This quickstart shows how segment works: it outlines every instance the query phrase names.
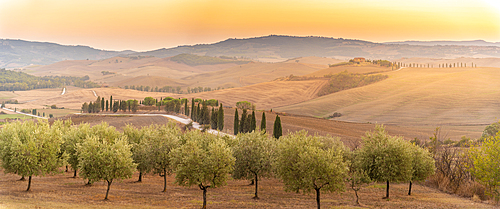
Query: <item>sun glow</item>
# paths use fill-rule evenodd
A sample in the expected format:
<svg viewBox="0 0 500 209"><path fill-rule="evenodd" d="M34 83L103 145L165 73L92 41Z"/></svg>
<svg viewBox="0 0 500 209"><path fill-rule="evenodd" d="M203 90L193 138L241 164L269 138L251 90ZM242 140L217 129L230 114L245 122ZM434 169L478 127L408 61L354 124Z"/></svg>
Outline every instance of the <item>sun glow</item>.
<svg viewBox="0 0 500 209"><path fill-rule="evenodd" d="M355 0L347 1L333 0L329 1L321 0L302 1L296 0L242 0L238 1L222 0L182 0L162 1L158 0L126 1L111 0L101 1L93 0L81 1L48 0L43 2L35 0L0 0L0 38L27 39L37 41L48 41L76 45L88 45L98 48L119 50L123 49L146 50L187 44L210 43L230 38L238 38L276 34L306 36L310 35L361 39L378 42L400 40L462 40L483 39L489 41L500 41L500 3L495 0L484 0L480 1L468 0L457 1L451 0L411 0L405 1L383 0Z"/></svg>

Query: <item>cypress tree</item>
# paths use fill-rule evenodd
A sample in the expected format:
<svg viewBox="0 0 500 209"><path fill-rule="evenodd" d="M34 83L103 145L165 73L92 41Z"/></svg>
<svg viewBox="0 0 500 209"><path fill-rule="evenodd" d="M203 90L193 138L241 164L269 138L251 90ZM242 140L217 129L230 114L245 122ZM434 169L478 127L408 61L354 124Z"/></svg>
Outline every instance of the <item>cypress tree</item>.
<svg viewBox="0 0 500 209"><path fill-rule="evenodd" d="M187 117L189 115L189 111L187 103L188 103L187 99L184 104L184 108L185 114Z"/></svg>
<svg viewBox="0 0 500 209"><path fill-rule="evenodd" d="M251 125L249 133L250 132L255 131L256 129L256 122L255 111L252 111Z"/></svg>
<svg viewBox="0 0 500 209"><path fill-rule="evenodd" d="M109 111L109 102L110 101L106 100L106 112Z"/></svg>
<svg viewBox="0 0 500 209"><path fill-rule="evenodd" d="M262 132L263 130L265 134L266 132L266 119L265 112L262 113L261 123L260 128Z"/></svg>
<svg viewBox="0 0 500 209"><path fill-rule="evenodd" d="M241 133L245 133L245 125L247 118L246 120L247 116L247 110L245 109L241 110L243 111L242 114L239 127L239 132Z"/></svg>
<svg viewBox="0 0 500 209"><path fill-rule="evenodd" d="M280 117L277 115L274 123L274 127L273 136L277 139L279 139L282 135L282 129Z"/></svg>
<svg viewBox="0 0 500 209"><path fill-rule="evenodd" d="M199 122L200 122L201 118L201 114L200 103L198 103L196 111L196 121Z"/></svg>
<svg viewBox="0 0 500 209"><path fill-rule="evenodd" d="M191 119L194 120L195 107L194 103L195 105L194 100L194 98L192 98L191 111Z"/></svg>
<svg viewBox="0 0 500 209"><path fill-rule="evenodd" d="M218 117L217 115L218 111L215 111L214 107L212 107L212 111L210 117L210 122L211 120L210 124L212 129L217 130L217 121Z"/></svg>
<svg viewBox="0 0 500 209"><path fill-rule="evenodd" d="M210 124L210 113L208 109L208 105L206 101L203 104L203 111L202 109L203 115L203 124Z"/></svg>
<svg viewBox="0 0 500 209"><path fill-rule="evenodd" d="M244 129L244 133L248 133L252 132L251 127L252 129L252 118L250 114L248 115L247 116L246 121L244 125L245 125Z"/></svg>
<svg viewBox="0 0 500 209"><path fill-rule="evenodd" d="M110 100L110 105L109 109L112 110L113 110L113 98L111 94L110 98L109 102Z"/></svg>
<svg viewBox="0 0 500 209"><path fill-rule="evenodd" d="M239 131L239 119L237 107L235 110L234 123L233 129L234 135L237 135Z"/></svg>
<svg viewBox="0 0 500 209"><path fill-rule="evenodd" d="M102 98L101 101L101 111L104 111L105 106L104 108L105 101L104 103L104 98Z"/></svg>
<svg viewBox="0 0 500 209"><path fill-rule="evenodd" d="M222 103L220 103L219 109L217 115L218 116L217 125L218 130L222 131L224 127L224 111L222 105Z"/></svg>

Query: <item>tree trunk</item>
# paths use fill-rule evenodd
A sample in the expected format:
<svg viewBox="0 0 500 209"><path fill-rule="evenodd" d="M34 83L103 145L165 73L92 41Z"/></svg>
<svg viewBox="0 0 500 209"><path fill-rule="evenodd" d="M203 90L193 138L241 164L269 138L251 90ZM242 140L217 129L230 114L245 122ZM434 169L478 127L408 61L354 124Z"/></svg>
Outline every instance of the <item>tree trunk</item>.
<svg viewBox="0 0 500 209"><path fill-rule="evenodd" d="M66 164L65 168L66 166L65 172L68 172L68 166Z"/></svg>
<svg viewBox="0 0 500 209"><path fill-rule="evenodd" d="M26 191L30 191L31 182L32 178L32 176L29 176L28 185L28 187Z"/></svg>
<svg viewBox="0 0 500 209"><path fill-rule="evenodd" d="M22 175L21 179L18 180L21 181L25 181L26 180L24 175L23 177Z"/></svg>
<svg viewBox="0 0 500 209"><path fill-rule="evenodd" d="M105 200L108 200L108 196L110 188L110 186L113 180L109 181L110 180L106 180L108 183L107 192L106 193Z"/></svg>
<svg viewBox="0 0 500 209"><path fill-rule="evenodd" d="M207 188L205 187L203 187L203 204L202 209L206 209L206 196Z"/></svg>
<svg viewBox="0 0 500 209"><path fill-rule="evenodd" d="M389 182L387 179L386 185L387 183L386 190L386 196L382 199L388 199L389 197Z"/></svg>
<svg viewBox="0 0 500 209"><path fill-rule="evenodd" d="M258 194L258 177L256 173L255 175L255 197L254 195L253 199L259 199Z"/></svg>
<svg viewBox="0 0 500 209"><path fill-rule="evenodd" d="M167 182L166 184L167 180L166 177L167 179L166 175L167 177L166 173L166 169L164 169L164 176L163 174L164 180L164 188L163 192L166 192Z"/></svg>
<svg viewBox="0 0 500 209"><path fill-rule="evenodd" d="M320 188L315 188L316 192L316 196L317 208L320 209Z"/></svg>
<svg viewBox="0 0 500 209"><path fill-rule="evenodd" d="M142 172L139 173L139 178L137 182L142 182Z"/></svg>
<svg viewBox="0 0 500 209"><path fill-rule="evenodd" d="M73 178L76 178L77 176L77 169L75 169L74 171L74 175Z"/></svg>
<svg viewBox="0 0 500 209"><path fill-rule="evenodd" d="M357 192L359 191L357 190L353 190L355 191L356 199L356 205L360 205L359 202L359 197Z"/></svg>
<svg viewBox="0 0 500 209"><path fill-rule="evenodd" d="M409 184L409 188L408 195L411 195L412 181L410 181Z"/></svg>
<svg viewBox="0 0 500 209"><path fill-rule="evenodd" d="M254 179L251 179L251 181L249 185L254 185Z"/></svg>

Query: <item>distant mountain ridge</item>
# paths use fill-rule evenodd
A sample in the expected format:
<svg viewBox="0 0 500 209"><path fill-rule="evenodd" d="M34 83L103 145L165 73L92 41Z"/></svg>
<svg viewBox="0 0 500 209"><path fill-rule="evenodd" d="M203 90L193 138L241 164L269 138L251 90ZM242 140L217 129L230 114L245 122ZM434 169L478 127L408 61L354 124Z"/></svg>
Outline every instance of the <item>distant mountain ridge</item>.
<svg viewBox="0 0 500 209"><path fill-rule="evenodd" d="M35 42L22 40L4 39L0 39L0 68L9 68L22 67L33 64L34 65L45 65L66 60L79 60L92 59L90 60L104 59L120 55L132 54L136 52L130 50L122 51L111 51L95 49L88 46L83 46L79 45L75 46L62 45L54 43L44 42Z"/></svg>
<svg viewBox="0 0 500 209"><path fill-rule="evenodd" d="M95 49L87 46L68 46L51 43L25 41L21 40L0 39L0 68L11 68L27 66L32 64L39 65L44 65L66 60L104 59L116 56L153 56L161 58L169 57L185 53L198 55L213 56L241 57L266 62L274 62L285 61L292 58L313 56L320 57L329 57L343 60L358 56L370 59L378 59L393 60L403 58L419 57L436 58L446 58L471 57L475 58L494 57L500 57L500 46L490 46L498 43L491 43L483 41L473 41L455 42L451 41L425 42L399 42L377 43L360 40L312 36L296 36L270 35L260 37L237 39L229 39L211 44L186 45L166 49L166 48L143 52L125 51L111 51Z"/></svg>
<svg viewBox="0 0 500 209"><path fill-rule="evenodd" d="M390 42L384 42L384 44L398 44L419 45L430 46L445 45L466 46L493 46L500 47L500 42L489 42L482 40L472 40L470 41L410 41Z"/></svg>

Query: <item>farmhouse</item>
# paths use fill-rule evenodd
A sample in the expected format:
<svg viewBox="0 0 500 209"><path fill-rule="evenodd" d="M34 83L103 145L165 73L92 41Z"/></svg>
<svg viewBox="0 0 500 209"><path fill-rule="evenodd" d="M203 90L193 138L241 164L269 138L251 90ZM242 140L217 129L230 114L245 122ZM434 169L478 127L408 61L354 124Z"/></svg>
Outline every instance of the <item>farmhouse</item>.
<svg viewBox="0 0 500 209"><path fill-rule="evenodd" d="M352 60L355 62L364 62L367 60L365 58L361 57L356 57Z"/></svg>

